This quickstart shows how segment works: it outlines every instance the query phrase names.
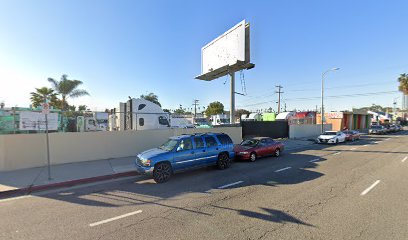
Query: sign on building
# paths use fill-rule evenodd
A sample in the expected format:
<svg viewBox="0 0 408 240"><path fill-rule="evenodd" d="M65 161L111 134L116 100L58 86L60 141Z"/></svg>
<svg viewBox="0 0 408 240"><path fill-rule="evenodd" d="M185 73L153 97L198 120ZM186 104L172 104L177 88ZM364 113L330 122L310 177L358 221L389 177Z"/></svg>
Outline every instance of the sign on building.
<svg viewBox="0 0 408 240"><path fill-rule="evenodd" d="M37 131L46 130L45 115L45 114L37 112L23 111L20 114L19 129L22 130L33 130ZM47 117L48 117L48 130L58 130L58 114L56 113L49 113Z"/></svg>
<svg viewBox="0 0 408 240"><path fill-rule="evenodd" d="M335 119L339 119L343 118L343 112L328 112L330 113L325 113L325 118Z"/></svg>

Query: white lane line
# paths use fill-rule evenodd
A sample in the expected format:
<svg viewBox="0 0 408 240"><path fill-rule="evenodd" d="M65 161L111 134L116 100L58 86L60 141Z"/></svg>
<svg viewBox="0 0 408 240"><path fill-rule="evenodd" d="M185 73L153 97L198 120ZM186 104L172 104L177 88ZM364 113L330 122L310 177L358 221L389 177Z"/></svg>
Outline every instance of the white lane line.
<svg viewBox="0 0 408 240"><path fill-rule="evenodd" d="M239 184L244 182L242 181L239 181L229 184L218 187L218 189L223 189Z"/></svg>
<svg viewBox="0 0 408 240"><path fill-rule="evenodd" d="M342 152L337 152L335 153L331 154L333 155L337 155L341 153Z"/></svg>
<svg viewBox="0 0 408 240"><path fill-rule="evenodd" d="M356 150L358 148L352 148L349 150Z"/></svg>
<svg viewBox="0 0 408 240"><path fill-rule="evenodd" d="M387 141L391 139L389 138L388 138L384 140L386 140Z"/></svg>
<svg viewBox="0 0 408 240"><path fill-rule="evenodd" d="M380 141L376 141L375 143L374 141L374 144L378 144L379 142Z"/></svg>
<svg viewBox="0 0 408 240"><path fill-rule="evenodd" d="M308 162L315 162L320 160L320 158L315 158L317 159L313 159Z"/></svg>
<svg viewBox="0 0 408 240"><path fill-rule="evenodd" d="M0 203L9 201L13 201L15 200L27 198L32 197L31 195L26 195L24 196L14 197L10 198L0 199Z"/></svg>
<svg viewBox="0 0 408 240"><path fill-rule="evenodd" d="M115 217L104 220L97 222L89 224L90 227L92 227L107 223L113 221L121 219L127 217L137 214L142 213L142 210L138 210L133 212L132 212Z"/></svg>
<svg viewBox="0 0 408 240"><path fill-rule="evenodd" d="M375 187L380 181L381 180L378 180L376 181L369 187L363 191L360 195L363 196L365 195Z"/></svg>
<svg viewBox="0 0 408 240"><path fill-rule="evenodd" d="M293 168L291 167L284 167L286 168L279 169L274 172L279 172L287 170Z"/></svg>
<svg viewBox="0 0 408 240"><path fill-rule="evenodd" d="M364 147L369 146L367 145L369 144L365 144L365 145L362 146Z"/></svg>
<svg viewBox="0 0 408 240"><path fill-rule="evenodd" d="M402 162L405 162L408 158L408 156L406 156L403 160L402 158Z"/></svg>

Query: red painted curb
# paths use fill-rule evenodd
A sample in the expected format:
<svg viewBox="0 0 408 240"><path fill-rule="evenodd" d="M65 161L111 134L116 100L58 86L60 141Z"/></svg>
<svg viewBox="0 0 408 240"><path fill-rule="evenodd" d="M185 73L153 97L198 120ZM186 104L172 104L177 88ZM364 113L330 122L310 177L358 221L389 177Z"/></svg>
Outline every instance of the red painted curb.
<svg viewBox="0 0 408 240"><path fill-rule="evenodd" d="M135 171L128 171L130 172L125 172L107 175L79 179L62 182L53 183L49 184L34 186L6 191L2 192L0 192L0 198L3 197L20 194L28 194L34 192L57 188L66 187L83 184L101 181L119 178L124 177L140 175Z"/></svg>

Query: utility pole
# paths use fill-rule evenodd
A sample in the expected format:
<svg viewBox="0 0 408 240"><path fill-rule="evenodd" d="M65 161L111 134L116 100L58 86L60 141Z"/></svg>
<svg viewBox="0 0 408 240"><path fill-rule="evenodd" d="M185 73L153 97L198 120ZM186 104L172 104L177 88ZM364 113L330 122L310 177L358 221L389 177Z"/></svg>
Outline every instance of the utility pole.
<svg viewBox="0 0 408 240"><path fill-rule="evenodd" d="M281 85L277 85L276 88L278 88L278 91L275 92L278 93L278 115L280 112L280 105L281 97L281 93L284 93L280 90L283 88Z"/></svg>
<svg viewBox="0 0 408 240"><path fill-rule="evenodd" d="M197 107L199 104L199 100L198 99L194 99L193 102L193 104L192 104L194 107L194 116L193 123L195 123L195 120L197 116L196 115L197 111Z"/></svg>

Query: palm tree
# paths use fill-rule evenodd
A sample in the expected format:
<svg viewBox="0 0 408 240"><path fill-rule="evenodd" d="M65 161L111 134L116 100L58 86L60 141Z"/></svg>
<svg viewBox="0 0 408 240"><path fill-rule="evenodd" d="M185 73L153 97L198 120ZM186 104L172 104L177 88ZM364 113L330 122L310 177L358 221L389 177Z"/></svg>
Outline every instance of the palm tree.
<svg viewBox="0 0 408 240"><path fill-rule="evenodd" d="M52 83L54 89L57 93L61 95L62 106L61 107L62 110L66 110L68 107L67 99L70 98L74 98L89 95L89 93L85 90L81 89L77 89L79 85L83 84L83 82L79 80L71 80L67 79L68 77L66 74L62 75L60 82L52 78L48 78L48 82Z"/></svg>
<svg viewBox="0 0 408 240"><path fill-rule="evenodd" d="M43 88L36 88L36 92L31 92L30 95L31 95L30 99L34 108L39 106L46 101L44 100L48 98L50 106L57 108L60 104L60 100L57 97L57 93L55 93L53 89L45 87L41 87Z"/></svg>
<svg viewBox="0 0 408 240"><path fill-rule="evenodd" d="M404 95L408 95L408 74L404 73L399 75L401 76L398 79L400 85L399 86L399 91L401 91Z"/></svg>
<svg viewBox="0 0 408 240"><path fill-rule="evenodd" d="M161 105L159 101L158 100L158 96L153 93L149 93L148 95L142 95L139 97L154 103L160 106L161 108Z"/></svg>

